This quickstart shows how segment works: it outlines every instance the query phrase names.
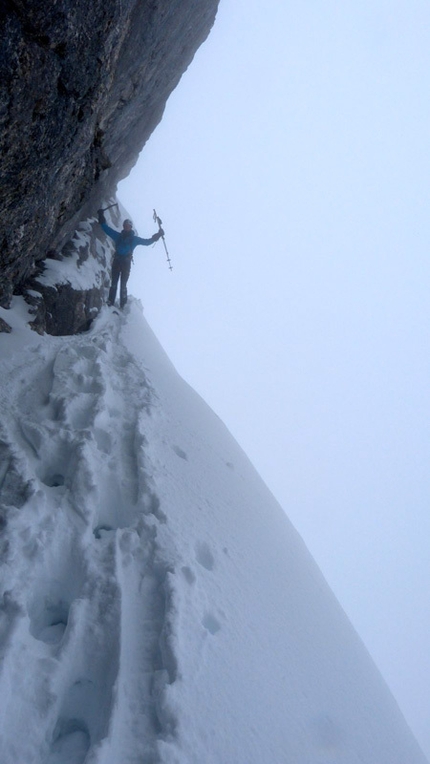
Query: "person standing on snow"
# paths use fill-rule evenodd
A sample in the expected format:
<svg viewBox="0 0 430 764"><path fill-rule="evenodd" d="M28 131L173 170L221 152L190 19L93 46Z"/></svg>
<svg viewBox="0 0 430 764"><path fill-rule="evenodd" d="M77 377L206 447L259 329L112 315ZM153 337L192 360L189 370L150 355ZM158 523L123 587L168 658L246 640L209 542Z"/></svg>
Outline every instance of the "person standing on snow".
<svg viewBox="0 0 430 764"><path fill-rule="evenodd" d="M164 235L162 228L149 239L145 239L137 236L133 230L131 220L125 219L123 223L123 230L119 232L107 225L103 209L98 210L98 219L101 226L104 231L115 243L115 253L112 264L111 279L111 285L108 298L108 305L113 306L115 301L118 283L120 278L120 307L123 308L127 301L127 290L126 286L130 274L133 252L134 248L139 245L149 246L155 242Z"/></svg>

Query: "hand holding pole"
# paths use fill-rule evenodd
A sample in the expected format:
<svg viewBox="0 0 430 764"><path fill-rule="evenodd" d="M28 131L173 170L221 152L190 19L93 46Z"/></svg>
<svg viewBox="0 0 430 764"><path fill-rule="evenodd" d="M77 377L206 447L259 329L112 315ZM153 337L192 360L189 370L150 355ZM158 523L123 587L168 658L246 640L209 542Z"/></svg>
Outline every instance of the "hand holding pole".
<svg viewBox="0 0 430 764"><path fill-rule="evenodd" d="M167 258L168 265L170 270L172 270L171 260L170 259L165 240L164 236L164 232L162 232L161 236L166 254ZM158 224L160 232L161 231L162 231L162 222L160 218L157 214L155 208L153 211L153 217L154 221Z"/></svg>

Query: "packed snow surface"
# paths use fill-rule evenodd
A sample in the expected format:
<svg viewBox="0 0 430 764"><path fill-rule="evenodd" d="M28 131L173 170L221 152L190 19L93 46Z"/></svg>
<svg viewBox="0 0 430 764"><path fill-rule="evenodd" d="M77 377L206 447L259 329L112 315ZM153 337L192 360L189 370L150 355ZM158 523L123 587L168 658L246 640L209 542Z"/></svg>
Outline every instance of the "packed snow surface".
<svg viewBox="0 0 430 764"><path fill-rule="evenodd" d="M89 332L73 337L40 337L28 328L26 306L16 297L11 311L0 311L14 331L0 336L1 378L0 480L2 573L0 608L0 764L343 764L425 764L425 760L377 670L289 521L221 421L176 373L145 322L139 304L132 299L123 314L104 308ZM254 411L255 434L258 438L258 411Z"/></svg>

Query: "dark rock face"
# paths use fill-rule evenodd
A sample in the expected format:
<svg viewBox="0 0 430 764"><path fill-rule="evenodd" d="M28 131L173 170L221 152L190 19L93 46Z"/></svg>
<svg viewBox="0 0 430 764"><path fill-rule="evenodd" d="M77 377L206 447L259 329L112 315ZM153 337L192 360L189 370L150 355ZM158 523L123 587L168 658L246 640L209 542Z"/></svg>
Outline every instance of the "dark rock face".
<svg viewBox="0 0 430 764"><path fill-rule="evenodd" d="M76 290L68 284L62 284L55 287L45 287L40 290L40 299L34 298L35 318L30 324L35 331L42 334L46 332L53 335L66 335L79 333L87 330L93 318L97 315L103 304L101 289L94 287L88 290Z"/></svg>
<svg viewBox="0 0 430 764"><path fill-rule="evenodd" d="M0 332L4 332L9 333L12 331L10 326L1 318L0 319Z"/></svg>
<svg viewBox="0 0 430 764"><path fill-rule="evenodd" d="M191 61L196 50L207 36L214 21L219 0L57 0L54 4L37 0L0 0L1 20L0 43L0 181L2 192L0 215L0 306L8 307L12 293L21 289L50 250L60 250L82 219L94 214L102 199L114 195L117 182L128 174L144 144L161 118L167 98ZM47 314L55 310L55 303L50 304Z"/></svg>

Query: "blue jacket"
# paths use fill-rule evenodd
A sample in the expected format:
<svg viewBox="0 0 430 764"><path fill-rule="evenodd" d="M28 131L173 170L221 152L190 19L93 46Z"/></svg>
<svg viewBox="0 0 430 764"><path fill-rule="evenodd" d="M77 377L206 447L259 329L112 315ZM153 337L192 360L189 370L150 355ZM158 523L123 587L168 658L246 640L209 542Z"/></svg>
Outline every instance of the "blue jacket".
<svg viewBox="0 0 430 764"><path fill-rule="evenodd" d="M125 257L131 255L134 249L137 245L143 245L147 246L154 243L154 238L146 239L136 236L132 231L132 235L127 237L123 237L121 232L114 230L105 223L102 223L101 226L104 231L115 243L116 254L120 257Z"/></svg>

